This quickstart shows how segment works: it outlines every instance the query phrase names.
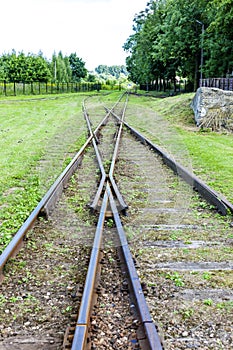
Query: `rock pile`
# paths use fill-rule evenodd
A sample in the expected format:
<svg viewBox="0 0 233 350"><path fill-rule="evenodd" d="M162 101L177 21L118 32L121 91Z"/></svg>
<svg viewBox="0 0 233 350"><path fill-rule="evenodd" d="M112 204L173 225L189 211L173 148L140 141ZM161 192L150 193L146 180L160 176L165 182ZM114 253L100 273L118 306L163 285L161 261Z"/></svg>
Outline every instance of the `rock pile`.
<svg viewBox="0 0 233 350"><path fill-rule="evenodd" d="M193 109L196 123L199 127L211 128L214 131L220 131L225 130L233 132L233 91L227 91L216 88L201 87L197 91L195 95L191 104L191 108Z"/></svg>

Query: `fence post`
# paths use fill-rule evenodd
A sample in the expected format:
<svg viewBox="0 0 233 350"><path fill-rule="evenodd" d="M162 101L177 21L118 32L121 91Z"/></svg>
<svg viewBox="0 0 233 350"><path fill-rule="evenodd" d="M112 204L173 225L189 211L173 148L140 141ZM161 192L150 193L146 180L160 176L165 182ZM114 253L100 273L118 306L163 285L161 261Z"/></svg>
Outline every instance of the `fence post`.
<svg viewBox="0 0 233 350"><path fill-rule="evenodd" d="M7 96L7 89L6 84L6 80L4 80L4 95Z"/></svg>

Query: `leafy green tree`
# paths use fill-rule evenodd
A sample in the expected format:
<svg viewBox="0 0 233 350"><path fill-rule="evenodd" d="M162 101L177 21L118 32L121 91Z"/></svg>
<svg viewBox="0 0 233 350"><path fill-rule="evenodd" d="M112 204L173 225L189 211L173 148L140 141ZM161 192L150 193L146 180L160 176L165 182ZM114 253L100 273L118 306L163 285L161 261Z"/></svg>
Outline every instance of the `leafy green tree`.
<svg viewBox="0 0 233 350"><path fill-rule="evenodd" d="M17 56L16 52L12 49L12 53L4 56L6 79L8 81L13 81L17 82L24 81L26 72L25 71L26 67L25 56L23 52L22 52Z"/></svg>
<svg viewBox="0 0 233 350"><path fill-rule="evenodd" d="M69 59L67 56L63 57L63 55L61 51L60 51L57 56L56 53L53 54L51 64L50 63L50 68L52 76L54 82L63 83L70 82L72 78L72 73L69 61Z"/></svg>
<svg viewBox="0 0 233 350"><path fill-rule="evenodd" d="M1 57L0 59L0 81L1 81L5 80L5 76L6 78L4 67L2 63L1 62Z"/></svg>
<svg viewBox="0 0 233 350"><path fill-rule="evenodd" d="M63 57L63 55L61 51L58 54L56 62L57 62L57 75L56 77L58 82L61 83L69 82L71 79L71 71L70 66L67 66L67 57Z"/></svg>
<svg viewBox="0 0 233 350"><path fill-rule="evenodd" d="M64 63L66 68L66 72L67 82L71 82L72 80L72 70L70 64L69 58L70 57L66 56L64 58Z"/></svg>
<svg viewBox="0 0 233 350"><path fill-rule="evenodd" d="M126 67L123 65L115 65L111 66L103 65L99 65L99 66L95 68L96 73L100 74L98 75L106 76L110 75L116 78L117 79L119 79L121 74L127 76L128 74Z"/></svg>
<svg viewBox="0 0 233 350"><path fill-rule="evenodd" d="M233 33L233 0L212 0L209 4L208 13L209 25L205 32L204 42L205 60L204 69L206 77L224 77L227 75L232 75L233 67L233 47L232 43Z"/></svg>
<svg viewBox="0 0 233 350"><path fill-rule="evenodd" d="M38 56L32 54L27 56L25 60L26 66L24 77L24 81L27 82L31 82L35 81L42 82L48 82L51 78L51 73L49 69L49 65L47 61L44 59L42 55L38 55Z"/></svg>
<svg viewBox="0 0 233 350"><path fill-rule="evenodd" d="M5 53L4 55L0 56L0 80L6 80L7 78L7 63L8 57Z"/></svg>
<svg viewBox="0 0 233 350"><path fill-rule="evenodd" d="M201 29L199 23L206 23L207 27L207 6L210 0L167 0L164 9L164 16L162 28L163 35L160 35L154 45L154 54L161 59L179 76L186 77L194 84L194 88L197 87L198 80L199 78L201 57Z"/></svg>
<svg viewBox="0 0 233 350"><path fill-rule="evenodd" d="M48 63L45 59L41 54L39 56L31 54L25 55L22 51L17 55L14 50L9 54L5 54L1 56L0 63L1 70L3 79L8 81L23 82L31 82L36 81L45 82L49 80L51 76L50 73Z"/></svg>
<svg viewBox="0 0 233 350"><path fill-rule="evenodd" d="M76 53L72 53L69 57L69 61L71 69L72 75L72 79L74 82L78 82L82 79L80 78L85 78L87 75L87 69L85 68L85 64L81 58L77 57L77 55Z"/></svg>
<svg viewBox="0 0 233 350"><path fill-rule="evenodd" d="M108 67L107 65L99 65L96 69L95 67L95 71L99 74L106 74L106 76L109 72Z"/></svg>
<svg viewBox="0 0 233 350"><path fill-rule="evenodd" d="M133 81L139 83L149 83L157 79L162 76L164 72L162 70L163 66L160 61L153 56L153 44L157 37L160 30L161 20L160 16L161 12L160 8L161 4L155 3L151 1L151 3L148 3L147 7L145 11L141 11L134 19L133 29L135 33L130 36L126 42L123 47L125 51L129 53L129 55L126 60L126 66L129 73L129 78Z"/></svg>
<svg viewBox="0 0 233 350"><path fill-rule="evenodd" d="M87 81L90 82L96 82L96 76L93 74L88 74Z"/></svg>
<svg viewBox="0 0 233 350"><path fill-rule="evenodd" d="M200 70L202 37L200 23L204 22L207 29L209 22L208 14L209 4L212 0L158 0L149 2L145 10L140 12L135 18L133 28L134 34L130 36L124 45L124 49L130 54L126 61L130 77L135 82L144 83L168 78L175 80L177 75L185 77L195 86L197 86Z"/></svg>

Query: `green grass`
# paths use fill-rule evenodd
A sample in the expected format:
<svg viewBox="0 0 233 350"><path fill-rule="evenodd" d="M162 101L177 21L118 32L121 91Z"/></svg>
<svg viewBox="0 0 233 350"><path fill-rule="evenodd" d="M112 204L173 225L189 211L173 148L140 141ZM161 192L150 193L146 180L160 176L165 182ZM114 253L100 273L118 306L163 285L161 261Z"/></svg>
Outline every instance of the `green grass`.
<svg viewBox="0 0 233 350"><path fill-rule="evenodd" d="M223 135L215 133L211 133L193 132L181 131L182 136L185 143L186 144L193 162L194 172L199 176L217 191L224 194L228 197L231 202L233 202L233 196L232 192L233 184L233 135Z"/></svg>
<svg viewBox="0 0 233 350"><path fill-rule="evenodd" d="M29 97L9 97L0 99L0 195L0 249L4 247L60 173L72 156L82 145L86 136L86 128L82 112L82 102L85 94L65 94L61 95ZM215 189L225 195L229 200L233 201L232 189L233 185L232 169L233 165L233 136L229 135L198 131L193 120L193 113L189 106L194 94L186 94L162 99L144 96L140 97L130 96L130 103L126 113L126 121L156 143L162 146L170 155L174 155L180 163L186 166ZM113 92L109 94L99 94L94 99L90 99L91 115L100 102L112 106L123 92ZM99 109L97 115L93 115L94 126L102 120L102 113Z"/></svg>
<svg viewBox="0 0 233 350"><path fill-rule="evenodd" d="M0 100L0 171L1 175L0 186L0 233L2 246L6 245L11 237L19 228L35 206L66 165L72 154L78 150L85 139L86 131L82 113L82 101L84 96L80 94L69 94L43 98L39 97L28 98L23 98L13 97Z"/></svg>
<svg viewBox="0 0 233 350"><path fill-rule="evenodd" d="M191 93L161 99L145 97L130 97L131 109L132 116L127 120L133 126L138 129L155 143L159 145L176 158L178 162L187 167L214 189L228 198L229 201L233 202L233 195L232 191L233 185L233 178L232 174L233 164L233 135L213 132L209 130L200 130L195 126L193 112L190 106L191 101L195 94Z"/></svg>

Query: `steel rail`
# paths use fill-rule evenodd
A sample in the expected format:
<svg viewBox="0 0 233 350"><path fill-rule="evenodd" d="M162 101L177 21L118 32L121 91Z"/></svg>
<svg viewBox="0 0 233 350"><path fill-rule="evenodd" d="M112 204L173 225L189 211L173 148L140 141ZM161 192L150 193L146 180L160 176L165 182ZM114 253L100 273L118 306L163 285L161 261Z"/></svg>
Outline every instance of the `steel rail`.
<svg viewBox="0 0 233 350"><path fill-rule="evenodd" d="M125 113L128 102L128 93L126 96L126 100L124 106L121 119L120 120L120 126L119 128L116 142L113 155L109 173L109 178L110 180L115 193L117 193L117 196L120 203L124 210L126 210L128 207L119 191L114 178L113 175L116 162L119 148L120 141L122 133L123 123L125 117Z"/></svg>
<svg viewBox="0 0 233 350"><path fill-rule="evenodd" d="M111 187L112 183L110 180L110 176L107 176L103 167L101 157L94 137L92 141L94 147L101 171L102 175L102 181L106 182L106 186L100 212L93 246L82 298L78 317L75 328L74 336L71 350L84 350L87 344L89 323L92 309L97 277L97 273L104 226L107 208L109 202L119 236L119 240L128 274L130 280L131 288L133 292L133 298L135 302L140 321L143 327L143 335L139 342L143 342L143 349L152 350L163 350L160 339L150 314L133 260L122 225ZM121 121L112 159L110 172L112 177L119 147L123 124ZM92 132L89 117L85 111L85 115L90 135L92 135ZM100 185L97 193L102 192L103 187ZM126 101L122 119L123 121L127 102Z"/></svg>
<svg viewBox="0 0 233 350"><path fill-rule="evenodd" d="M199 192L208 202L216 207L219 213L223 215L227 215L229 209L233 214L233 204L206 184L196 176L170 157L167 153L158 146L154 144L135 129L123 120L124 124L129 131L139 140L144 144L146 144L155 152L160 155L164 163L174 171L174 173L178 175L188 184L195 190ZM113 116L120 121L122 119L112 111Z"/></svg>
<svg viewBox="0 0 233 350"><path fill-rule="evenodd" d="M87 274L83 293L77 321L73 340L72 345L72 350L84 350L86 347L88 331L89 320L93 302L93 298L96 281L97 269L99 261L100 252L102 240L104 224L108 202L108 196L106 190L104 196L100 212L97 226L92 250Z"/></svg>
<svg viewBox="0 0 233 350"><path fill-rule="evenodd" d="M126 237L120 218L109 184L107 184L107 191L110 204L113 215L119 238L120 242L120 247L126 265L129 278L131 286L131 290L133 291L135 303L144 331L146 338L142 338L141 341L143 341L143 348L150 350L161 350L163 349L160 338L152 319L146 302L140 281L133 260L128 244Z"/></svg>
<svg viewBox="0 0 233 350"><path fill-rule="evenodd" d="M22 241L25 235L33 226L39 215L43 212L47 215L51 212L52 208L66 185L69 179L77 168L81 160L82 155L91 140L91 136L89 138L67 167L65 169L57 179L32 212L14 236L2 253L0 257L0 273L2 273L4 266L9 258L16 252L18 247Z"/></svg>
<svg viewBox="0 0 233 350"><path fill-rule="evenodd" d="M101 180L97 191L94 199L90 207L92 210L96 210L97 207L100 199L100 197L107 179L110 181L121 208L121 210L125 212L125 211L128 207L123 198L116 184L115 180L113 176L113 171L116 159L116 156L118 152L119 143L119 139L121 135L122 123L120 125L120 130L118 130L118 135L116 144L114 149L114 153L109 174L107 175L104 168L100 153L97 146L96 137L93 137L92 142L94 148L101 173ZM85 117L89 132L89 134L95 136L95 135L92 131L90 120L83 101L83 109L84 117ZM114 108L120 101L125 94L126 93L124 93L109 111L105 117L104 120L109 117L109 116ZM128 94L127 97L128 99Z"/></svg>
<svg viewBox="0 0 233 350"><path fill-rule="evenodd" d="M92 137L93 135L92 142L93 146L95 150L96 155L99 168L101 172L101 180L97 191L94 199L90 207L92 210L96 210L99 200L100 197L103 190L104 185L106 181L107 176L103 165L102 161L97 145L96 138L94 138L94 134L95 135L92 131L92 130L89 118L86 110L83 105L84 118L85 117L88 128L89 133Z"/></svg>
<svg viewBox="0 0 233 350"><path fill-rule="evenodd" d="M99 217L93 246L83 293L78 318L76 324L71 350L82 350L86 349L90 316L93 305L93 296L95 291L99 258L103 234L104 224L108 202L110 203L111 208L118 233L121 247L132 289L137 310L143 330L144 335L138 340L143 344L142 348L148 350L161 350L163 349L160 338L151 317L143 292L140 282L127 241L115 202L109 182L107 181L106 187Z"/></svg>
<svg viewBox="0 0 233 350"><path fill-rule="evenodd" d="M57 179L32 212L17 232L4 250L0 256L0 280L2 279L4 266L9 258L15 254L16 254L19 249L24 237L28 231L32 228L39 215L43 213L44 215L49 216L61 194L68 182L80 163L84 152L94 136L94 134L96 135L109 115L108 113L103 120L97 127L94 132L87 140L72 160Z"/></svg>

